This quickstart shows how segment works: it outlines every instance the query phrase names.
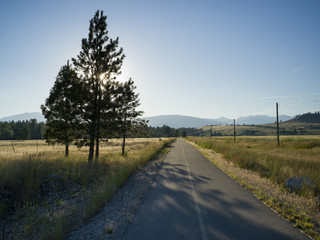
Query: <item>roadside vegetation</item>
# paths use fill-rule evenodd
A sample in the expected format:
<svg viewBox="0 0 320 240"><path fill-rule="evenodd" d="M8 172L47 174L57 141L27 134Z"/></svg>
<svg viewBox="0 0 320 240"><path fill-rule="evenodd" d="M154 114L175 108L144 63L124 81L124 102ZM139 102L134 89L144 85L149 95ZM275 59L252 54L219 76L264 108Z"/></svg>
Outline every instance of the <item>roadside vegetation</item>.
<svg viewBox="0 0 320 240"><path fill-rule="evenodd" d="M120 139L113 139L102 144L100 149L101 153L98 164L93 164L88 168L87 155L88 149L72 150L68 158L64 157L64 149L63 145L49 146L41 141L27 141L21 142L21 146L15 142L16 154L13 153L11 142L0 140L0 215L1 239L19 239L24 238L37 239L63 239L72 228L73 224L86 220L102 208L117 189L124 183L131 173L153 158L166 151L174 139L160 139L127 139L127 152L123 155L121 154L122 144ZM14 224L6 227L6 221L10 222Z"/></svg>
<svg viewBox="0 0 320 240"><path fill-rule="evenodd" d="M235 143L233 137L220 137L210 138L188 137L187 139L195 143L203 149L208 149L222 155L225 162L224 166L235 166L238 170L234 170L231 174L228 170L221 168L255 194L267 204L279 213L315 239L320 239L319 227L320 221L319 217L320 209L319 201L320 189L320 158L320 136L291 136L289 137L281 137L280 147L278 147L275 137L237 137ZM299 191L291 193L286 189L284 185L287 179L293 177L308 177L315 184L311 187L304 187ZM254 173L274 185L273 188L280 190L276 193L269 194L267 190L260 186L252 182L253 177L249 178L239 177L239 173L242 168L248 174ZM306 205L299 209L298 204L300 200ZM216 154L208 157L215 163ZM288 201L295 198L291 196L296 196L298 200Z"/></svg>

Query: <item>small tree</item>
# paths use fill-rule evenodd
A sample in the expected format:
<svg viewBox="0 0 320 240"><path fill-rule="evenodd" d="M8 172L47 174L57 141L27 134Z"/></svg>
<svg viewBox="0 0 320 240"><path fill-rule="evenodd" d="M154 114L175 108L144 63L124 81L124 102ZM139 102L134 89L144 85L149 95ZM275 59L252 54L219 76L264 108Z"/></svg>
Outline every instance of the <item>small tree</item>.
<svg viewBox="0 0 320 240"><path fill-rule="evenodd" d="M176 137L180 137L180 134L178 130L176 130L175 133L174 137L175 136Z"/></svg>
<svg viewBox="0 0 320 240"><path fill-rule="evenodd" d="M136 125L142 124L144 121L137 118L143 114L143 111L137 111L136 108L140 105L139 100L139 94L135 93L136 85L135 87L134 82L131 78L120 87L121 91L120 90L121 93L118 99L118 103L117 116L119 125L119 129L123 139L122 148L122 155L124 155L125 151L125 142L127 133Z"/></svg>
<svg viewBox="0 0 320 240"><path fill-rule="evenodd" d="M29 129L25 126L23 127L20 129L19 128L18 135L18 139L23 140L23 141L30 138L30 133Z"/></svg>
<svg viewBox="0 0 320 240"><path fill-rule="evenodd" d="M184 131L183 130L182 136L183 138L187 136L186 132Z"/></svg>
<svg viewBox="0 0 320 240"><path fill-rule="evenodd" d="M56 78L53 88L51 89L49 97L45 100L45 105L41 105L42 112L47 120L44 136L47 142L52 144L61 143L65 145L65 156L68 156L69 152L69 146L75 138L79 135L80 123L79 117L80 113L78 106L81 96L81 88L79 84L79 80L76 73L69 63L61 68Z"/></svg>

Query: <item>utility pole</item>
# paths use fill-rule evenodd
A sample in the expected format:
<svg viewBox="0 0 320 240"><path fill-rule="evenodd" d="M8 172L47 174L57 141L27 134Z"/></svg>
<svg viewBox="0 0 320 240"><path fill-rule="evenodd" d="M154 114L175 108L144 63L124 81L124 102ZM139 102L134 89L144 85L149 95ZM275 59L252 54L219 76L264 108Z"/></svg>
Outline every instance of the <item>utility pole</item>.
<svg viewBox="0 0 320 240"><path fill-rule="evenodd" d="M211 124L211 127L210 136L212 140L212 126Z"/></svg>
<svg viewBox="0 0 320 240"><path fill-rule="evenodd" d="M277 138L278 146L280 146L279 135L279 124L278 109L278 103L276 103L276 109L277 123Z"/></svg>
<svg viewBox="0 0 320 240"><path fill-rule="evenodd" d="M235 118L234 120L234 141L235 143L236 136L235 123Z"/></svg>

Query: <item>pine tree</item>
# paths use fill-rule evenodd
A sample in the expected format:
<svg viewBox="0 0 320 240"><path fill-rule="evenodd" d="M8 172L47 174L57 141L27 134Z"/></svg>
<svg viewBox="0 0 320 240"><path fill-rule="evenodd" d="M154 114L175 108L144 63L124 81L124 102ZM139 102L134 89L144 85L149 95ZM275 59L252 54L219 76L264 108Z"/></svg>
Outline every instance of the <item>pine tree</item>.
<svg viewBox="0 0 320 240"><path fill-rule="evenodd" d="M19 140L23 140L23 141L30 138L30 133L29 129L25 126L23 127L20 129L19 128L18 134L18 138Z"/></svg>
<svg viewBox="0 0 320 240"><path fill-rule="evenodd" d="M80 112L78 107L81 99L81 89L77 75L73 68L72 68L69 63L61 68L56 78L53 88L51 89L49 97L45 100L45 105L41 105L42 112L46 119L47 119L45 133L44 135L48 143L56 144L56 142L65 144L65 156L68 156L69 152L69 146L79 134L80 124Z"/></svg>
<svg viewBox="0 0 320 240"><path fill-rule="evenodd" d="M82 39L82 49L76 59L72 59L81 80L83 87L86 93L83 97L83 103L81 106L82 118L86 125L87 132L89 136L89 151L88 162L92 162L93 160L95 144L96 144L96 152L95 156L97 161L99 155L99 140L101 136L102 123L106 122L105 116L111 114L113 107L108 101L110 94L106 92L113 89L112 87L113 81L120 71L124 57L123 50L122 48L118 49L119 38L113 40L108 37L106 18L103 14L103 11L97 11L94 16L90 21L88 38Z"/></svg>
<svg viewBox="0 0 320 240"><path fill-rule="evenodd" d="M134 85L134 81L130 79L121 86L122 92L119 98L118 103L117 116L119 124L119 129L123 139L122 148L122 155L124 155L125 151L125 141L127 133L135 126L140 126L141 123L144 123L144 121L140 119L137 118L143 114L143 112L141 111L137 111L136 108L140 105L139 100L139 94L135 93L136 86Z"/></svg>

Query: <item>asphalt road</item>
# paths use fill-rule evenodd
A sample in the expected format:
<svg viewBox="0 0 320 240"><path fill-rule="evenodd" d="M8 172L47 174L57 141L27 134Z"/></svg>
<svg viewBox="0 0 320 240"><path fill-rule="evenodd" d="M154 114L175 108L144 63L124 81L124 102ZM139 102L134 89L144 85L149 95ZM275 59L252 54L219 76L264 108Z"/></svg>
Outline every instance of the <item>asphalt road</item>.
<svg viewBox="0 0 320 240"><path fill-rule="evenodd" d="M164 161L163 165L150 191L125 235L124 239L146 240L195 239L256 239L309 239L297 229L262 203L248 191L243 188L210 162L196 149L181 139L178 139Z"/></svg>

